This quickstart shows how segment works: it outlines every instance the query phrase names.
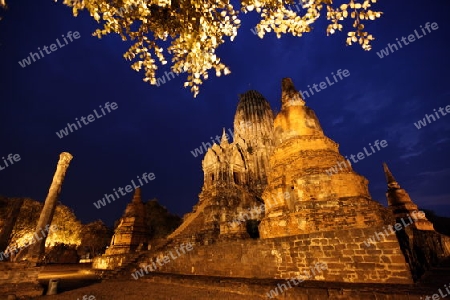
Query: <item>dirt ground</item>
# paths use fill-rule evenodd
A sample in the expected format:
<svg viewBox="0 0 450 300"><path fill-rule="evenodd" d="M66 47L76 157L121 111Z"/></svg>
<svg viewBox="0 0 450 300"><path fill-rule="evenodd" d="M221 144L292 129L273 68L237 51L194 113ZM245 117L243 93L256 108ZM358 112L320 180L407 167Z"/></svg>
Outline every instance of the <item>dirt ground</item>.
<svg viewBox="0 0 450 300"><path fill-rule="evenodd" d="M102 280L88 265L62 265L46 266L39 276L40 283L45 287L45 293L50 279L59 279L58 286L58 295L40 296L32 299L45 300L65 300L70 299L85 300L138 300L145 299L178 300L227 299L238 300L244 299L255 300L268 299L267 292L276 287L278 283L287 283L283 280L261 279L223 278L207 276L195 276L157 273L153 273L137 280L131 278L125 279ZM419 299L424 296L433 294L446 283L450 283L450 264L433 271L423 278L419 284L409 285L365 284L352 284L306 281L298 286L289 289L276 299L307 299L311 300L336 299Z"/></svg>
<svg viewBox="0 0 450 300"><path fill-rule="evenodd" d="M194 299L232 299L236 300L245 299L265 299L260 297L249 298L248 296L240 295L236 293L219 291L206 288L196 287L190 287L182 288L178 285L147 282L140 280L130 280L126 281L108 281L101 283L96 283L92 285L83 287L75 290L63 292L61 294L49 296L42 296L34 299L47 300L53 300L82 299L86 295L85 299L94 300L90 295L95 296L95 300L128 300L157 299L165 300Z"/></svg>
<svg viewBox="0 0 450 300"><path fill-rule="evenodd" d="M92 300L107 300L176 299L232 299L236 300L243 299L262 299L267 298L255 296L254 298L240 294L239 289L233 285L230 291L224 291L231 288L209 285L207 279L206 283L201 280L193 283L189 281L185 284L178 282L176 278L159 280L155 282L151 278L145 277L138 280L131 279L127 280L112 280L102 281L88 265L77 265L47 265L41 273L39 277L39 281L45 288L44 293L47 292L48 284L50 279L59 279L58 286L58 294L38 297L33 299L52 300L80 299ZM172 279L175 283L171 283Z"/></svg>

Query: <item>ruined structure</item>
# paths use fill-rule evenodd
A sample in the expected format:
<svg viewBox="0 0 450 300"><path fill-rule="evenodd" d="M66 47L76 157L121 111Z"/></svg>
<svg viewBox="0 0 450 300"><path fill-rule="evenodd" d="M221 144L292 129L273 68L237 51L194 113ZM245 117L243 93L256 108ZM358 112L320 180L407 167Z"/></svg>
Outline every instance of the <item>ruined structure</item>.
<svg viewBox="0 0 450 300"><path fill-rule="evenodd" d="M159 268L158 272L182 274L253 278L287 279L300 276L316 263L323 263L328 266L322 273L311 276L308 280L356 283L386 283L411 284L429 267L450 256L450 239L437 233L423 215L414 214L418 208L398 185L390 172L386 171L389 188L387 194L389 204L388 208L373 200L368 191L368 181L352 169L350 164L339 152L338 144L325 135L315 114L305 103L289 78L282 81L281 111L275 118L268 102L257 91L250 91L240 96L234 121L234 137L232 142L224 131L220 144L214 144L207 152L202 162L204 174L204 184L193 212L186 214L180 227L169 236L165 247L142 254L134 267L143 269L182 244L189 242L194 245L194 249ZM412 214L417 216L415 226L393 230L393 225ZM338 173L330 174L325 171L341 163L347 166ZM113 268L124 264L117 260L117 264L106 268ZM94 262L94 267L104 267Z"/></svg>
<svg viewBox="0 0 450 300"><path fill-rule="evenodd" d="M136 188L132 201L128 204L122 217L119 221L119 223L115 230L109 247L102 256L95 257L93 263L94 268L118 271L117 267L123 266L136 261L140 254L150 249L160 248L163 245L167 244L165 237L175 229L181 222L180 217L170 214L167 209L159 204L155 198L143 204L140 188Z"/></svg>
<svg viewBox="0 0 450 300"><path fill-rule="evenodd" d="M391 210L395 217L397 222L402 218L406 219L415 214L413 213L418 211L418 206L413 203L408 193L403 189L400 186L390 171L386 163L383 163L383 166L388 187L386 194L389 209ZM418 219L411 226L416 229L428 231L434 231L433 224L428 220L424 214L417 214Z"/></svg>
<svg viewBox="0 0 450 300"><path fill-rule="evenodd" d="M6 206L6 214L4 218L0 218L0 252L5 251L7 247L10 242L10 237L13 231L14 226L18 217L19 213L25 199L23 198L7 199L9 198L0 197L0 209L2 205Z"/></svg>
<svg viewBox="0 0 450 300"><path fill-rule="evenodd" d="M450 241L449 237L440 234L434 230L434 226L426 217L424 213L417 213L418 209L417 205L412 201L409 195L405 190L401 188L389 169L385 162L383 166L388 187L386 194L388 202L388 207L392 212L398 224L405 222L407 224L412 223L402 230L396 232L403 253L410 267L413 278L417 281L426 270L436 265L442 260L450 255ZM411 218L415 221L410 222Z"/></svg>
<svg viewBox="0 0 450 300"><path fill-rule="evenodd" d="M35 235L39 235L44 229L49 227L52 221L61 190L62 184L64 180L66 172L73 157L69 152L62 152L60 156L54 176L42 211L35 231ZM17 254L16 260L27 260L34 263L40 262L45 252L45 244L47 236L46 234L43 238L30 245L29 247L25 248Z"/></svg>
<svg viewBox="0 0 450 300"><path fill-rule="evenodd" d="M43 235L41 239L37 239L30 245L22 249L17 255L14 263L6 262L0 263L0 295L14 295L18 297L26 297L42 295L43 289L38 280L38 275L42 268L39 264L45 252L45 242L48 235ZM73 157L70 153L64 152L60 154L56 170L36 228L35 232L35 236L39 235L45 229L49 227L52 221L61 190L62 184L64 180L66 172ZM2 252L0 255L4 255Z"/></svg>
<svg viewBox="0 0 450 300"><path fill-rule="evenodd" d="M204 184L199 197L199 202L192 213L186 215L183 224L168 238L186 242L193 239L197 243L209 244L220 238L244 238L254 233L247 229L248 221L260 219L262 215L249 210L260 207L263 202L261 196L267 184L267 172L269 168L269 158L273 150L273 113L267 100L257 91L249 91L239 96L240 100L236 112L234 122L234 142L229 141L229 137L224 130L220 144L214 144L206 153L202 163L204 174ZM246 217L238 219L246 213ZM252 212L253 216L248 215Z"/></svg>
<svg viewBox="0 0 450 300"><path fill-rule="evenodd" d="M105 255L110 255L134 252L141 246L141 250L146 250L148 242L147 231L145 225L145 216L144 205L142 201L140 188L136 188L133 198L131 203L128 204L119 224L116 229L112 238L110 246L106 251Z"/></svg>
<svg viewBox="0 0 450 300"><path fill-rule="evenodd" d="M325 136L314 112L307 106L289 78L282 81L281 110L274 120L272 109L266 99L257 91L250 91L240 96L234 120L234 141L230 142L224 132L220 145L215 144L208 150L202 163L204 174L204 185L194 212L185 216L185 221L169 238L184 241L195 237L193 242L208 243L223 237L248 237L248 222L262 220L259 229L259 235L263 238L270 238L354 228L371 228L384 225L389 212L377 202L370 198L366 179L352 170L351 165L340 173L330 176L325 171L346 159L338 152L338 144ZM262 205L265 210L260 213L254 210Z"/></svg>
<svg viewBox="0 0 450 300"><path fill-rule="evenodd" d="M331 176L327 174L325 170L347 160L338 152L338 144L325 136L315 114L305 103L294 87L290 79L283 79L282 107L274 122L275 132L275 150L270 159L270 169L268 173L268 187L262 196L266 204L270 201L270 206L266 211L266 216L260 225L261 237L268 238L356 228L371 228L384 225L385 211L379 204L371 199L368 190L368 182L365 178L353 171L350 165L339 173ZM286 198L274 197L281 192L290 192L290 197Z"/></svg>

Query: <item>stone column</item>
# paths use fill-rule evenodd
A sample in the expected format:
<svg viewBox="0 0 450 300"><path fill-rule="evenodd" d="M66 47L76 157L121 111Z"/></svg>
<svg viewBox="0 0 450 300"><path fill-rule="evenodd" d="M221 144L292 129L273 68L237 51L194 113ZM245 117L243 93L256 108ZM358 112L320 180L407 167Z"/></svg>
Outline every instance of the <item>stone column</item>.
<svg viewBox="0 0 450 300"><path fill-rule="evenodd" d="M66 172L73 157L69 152L62 152L60 156L54 176L38 222L34 236L43 237L42 239L38 240L33 244L29 246L28 251L27 259L32 262L36 263L40 261L45 252L45 244L48 233L43 236L42 232L45 232L46 227L48 229L52 221L53 217L61 190L61 188Z"/></svg>

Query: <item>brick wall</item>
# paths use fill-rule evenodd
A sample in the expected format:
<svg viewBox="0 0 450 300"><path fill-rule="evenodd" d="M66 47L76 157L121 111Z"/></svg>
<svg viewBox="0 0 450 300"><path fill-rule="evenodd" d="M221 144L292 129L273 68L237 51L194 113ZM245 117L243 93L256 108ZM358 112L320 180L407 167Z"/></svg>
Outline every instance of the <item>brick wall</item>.
<svg viewBox="0 0 450 300"><path fill-rule="evenodd" d="M92 264L93 269L109 270L113 270L123 265L124 263L130 255L125 253L126 254L121 254L95 257L93 260L93 266Z"/></svg>
<svg viewBox="0 0 450 300"><path fill-rule="evenodd" d="M414 280L418 280L423 274L433 266L438 265L441 260L450 256L450 237L441 234L435 231L423 230L417 230L416 228L408 228L397 233L397 237L401 244L407 261L411 267Z"/></svg>
<svg viewBox="0 0 450 300"><path fill-rule="evenodd" d="M231 241L209 245L195 245L193 250L177 256L175 249L167 248L140 261L140 268L150 263L158 257L170 256L170 250L174 259L170 258L169 262L158 268L158 272L185 274L237 277L254 278L268 278L287 279L301 275L312 267L318 262L326 262L328 269L318 274L309 280L321 280L338 282L383 283L412 283L411 273L402 253L395 234L390 234L368 247L364 242L367 238L372 236L377 232L383 232L385 228L379 227L365 229L355 229L343 231L321 232L282 238L251 240Z"/></svg>
<svg viewBox="0 0 450 300"><path fill-rule="evenodd" d="M19 297L20 296L37 296L42 295L44 289L40 285L38 281L38 276L41 269L40 267L31 267L24 263L10 263L4 262L0 264L0 295L14 294Z"/></svg>

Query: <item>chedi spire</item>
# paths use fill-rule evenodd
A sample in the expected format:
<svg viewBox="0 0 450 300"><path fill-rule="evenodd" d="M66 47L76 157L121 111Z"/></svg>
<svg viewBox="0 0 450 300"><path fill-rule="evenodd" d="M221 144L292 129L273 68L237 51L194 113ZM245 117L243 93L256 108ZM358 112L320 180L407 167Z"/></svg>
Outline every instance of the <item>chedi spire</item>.
<svg viewBox="0 0 450 300"><path fill-rule="evenodd" d="M383 167L387 183L389 188L400 188L400 186L396 180L395 179L388 167L386 163L384 161L383 163Z"/></svg>
<svg viewBox="0 0 450 300"><path fill-rule="evenodd" d="M142 203L141 190L141 188L139 187L135 189L135 192L133 196L132 202L134 203L138 202L136 203Z"/></svg>
<svg viewBox="0 0 450 300"><path fill-rule="evenodd" d="M133 252L146 249L148 243L147 236L148 234L145 219L145 209L144 204L142 201L141 192L141 188L136 188L131 203L128 204L118 226L116 228L109 247L104 254L109 255L113 255Z"/></svg>
<svg viewBox="0 0 450 300"><path fill-rule="evenodd" d="M223 128L223 131L221 139L221 143L220 143L221 145L229 143L227 134L226 133L225 128Z"/></svg>
<svg viewBox="0 0 450 300"><path fill-rule="evenodd" d="M299 105L301 106L305 105L305 101L302 98L300 94L296 89L293 83L291 78L283 78L282 81L282 94L281 98L282 104L283 107L287 105L289 106L292 105Z"/></svg>
<svg viewBox="0 0 450 300"><path fill-rule="evenodd" d="M406 219L410 216L414 217L414 222L411 226L419 230L434 230L434 226L426 217L424 213L418 210L418 206L412 201L408 193L403 189L400 186L393 176L386 163L383 163L383 167L385 174L387 182L388 188L386 195L388 202L388 206L393 213L397 221L402 219Z"/></svg>

